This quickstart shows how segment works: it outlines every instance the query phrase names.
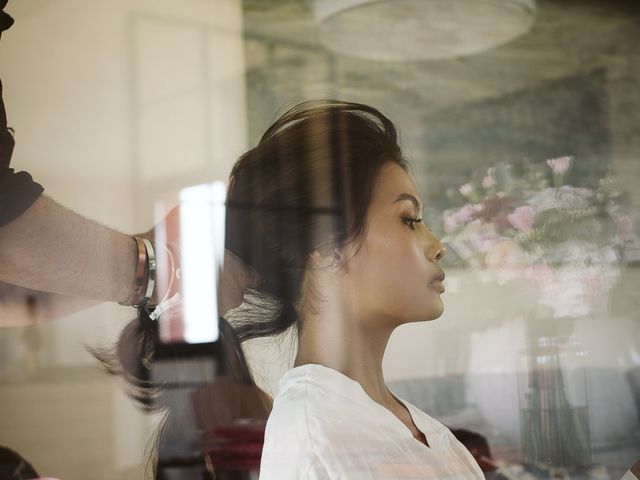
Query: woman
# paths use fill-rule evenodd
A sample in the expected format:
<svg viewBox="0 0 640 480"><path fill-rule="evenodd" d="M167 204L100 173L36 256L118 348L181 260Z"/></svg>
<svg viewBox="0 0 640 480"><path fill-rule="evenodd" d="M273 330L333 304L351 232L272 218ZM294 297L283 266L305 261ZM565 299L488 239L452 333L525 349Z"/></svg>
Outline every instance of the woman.
<svg viewBox="0 0 640 480"><path fill-rule="evenodd" d="M334 101L306 102L288 111L268 129L257 146L241 157L232 170L228 193L227 246L256 271L261 281L247 292L245 309L229 316L241 340L280 333L291 327L297 328L298 349L293 368L282 377L266 429L260 479L337 478L485 478L472 456L447 428L412 405L395 397L385 385L381 364L388 340L395 327L407 323L437 319L442 313L443 272L438 263L446 251L422 220L422 203L407 170L393 124L375 108L359 104Z"/></svg>
<svg viewBox="0 0 640 480"><path fill-rule="evenodd" d="M226 247L236 262L235 275L221 278L221 292L232 291L236 307L224 313L232 327L222 338L232 343L279 334L296 327L299 346L293 368L284 374L267 423L259 477L266 479L332 478L433 478L480 479L484 476L472 456L447 428L411 404L394 396L385 385L381 362L391 333L399 324L436 319L442 314L443 271L438 264L446 250L421 220L422 205L403 159L393 124L377 110L365 105L338 101L305 102L288 111L267 130L257 146L242 156L232 168L227 196ZM234 365L246 365L239 343L223 363L240 372ZM155 324L142 317L134 336L152 336ZM181 315L180 305L175 305L161 315ZM132 339L121 346L149 343ZM253 382L248 372L238 381ZM121 373L137 370L124 364ZM126 357L124 348L120 348L120 364Z"/></svg>

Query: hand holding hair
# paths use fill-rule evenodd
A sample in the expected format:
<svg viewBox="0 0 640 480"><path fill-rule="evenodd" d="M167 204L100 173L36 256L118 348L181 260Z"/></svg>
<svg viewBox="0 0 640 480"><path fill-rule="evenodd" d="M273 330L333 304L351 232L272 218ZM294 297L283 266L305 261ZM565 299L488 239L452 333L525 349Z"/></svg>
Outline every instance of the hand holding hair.
<svg viewBox="0 0 640 480"><path fill-rule="evenodd" d="M141 243L137 241L137 248L139 253L136 270L144 269L144 273L137 276L135 285L131 287L131 296L120 304L145 307L152 321L163 315L169 315L177 322L181 316L182 294L180 223L180 205L174 207L151 230L133 236L149 241L155 260L155 280L150 278L150 260L148 248L141 247ZM222 270L219 274L218 308L220 316L241 304L247 288L257 283L258 275L236 255L225 249ZM145 296L151 281L155 284L149 296ZM209 265L210 269L217 268L217 265Z"/></svg>

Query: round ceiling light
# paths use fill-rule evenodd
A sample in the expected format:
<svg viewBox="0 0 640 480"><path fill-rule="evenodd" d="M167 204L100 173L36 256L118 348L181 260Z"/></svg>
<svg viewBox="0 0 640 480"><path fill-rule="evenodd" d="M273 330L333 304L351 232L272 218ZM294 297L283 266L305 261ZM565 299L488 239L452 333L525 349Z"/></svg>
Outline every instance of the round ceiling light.
<svg viewBox="0 0 640 480"><path fill-rule="evenodd" d="M319 25L320 41L332 51L350 56L381 61L409 61L442 59L475 54L504 44L529 31L534 22L536 7L534 0L313 0L314 16Z"/></svg>

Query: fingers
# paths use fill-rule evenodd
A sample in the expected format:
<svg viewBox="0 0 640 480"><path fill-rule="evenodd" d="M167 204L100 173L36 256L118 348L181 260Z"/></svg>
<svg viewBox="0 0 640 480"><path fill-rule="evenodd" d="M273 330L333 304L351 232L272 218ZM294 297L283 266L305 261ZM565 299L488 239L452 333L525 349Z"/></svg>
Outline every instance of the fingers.
<svg viewBox="0 0 640 480"><path fill-rule="evenodd" d="M0 14L0 36L1 32L6 30L12 26L14 22L13 18L5 12L3 10L7 4L7 0L0 0Z"/></svg>

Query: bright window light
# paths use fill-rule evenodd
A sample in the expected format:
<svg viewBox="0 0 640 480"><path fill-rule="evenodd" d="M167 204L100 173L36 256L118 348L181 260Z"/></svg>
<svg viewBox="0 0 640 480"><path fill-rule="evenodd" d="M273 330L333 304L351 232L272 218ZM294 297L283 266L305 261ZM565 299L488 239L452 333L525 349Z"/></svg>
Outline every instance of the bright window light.
<svg viewBox="0 0 640 480"><path fill-rule="evenodd" d="M218 323L217 288L218 274L224 257L225 221L225 206L226 188L224 182L216 182L211 184L196 185L183 189L180 194L181 273L183 302L184 341L188 343L198 343L215 342L219 336Z"/></svg>

